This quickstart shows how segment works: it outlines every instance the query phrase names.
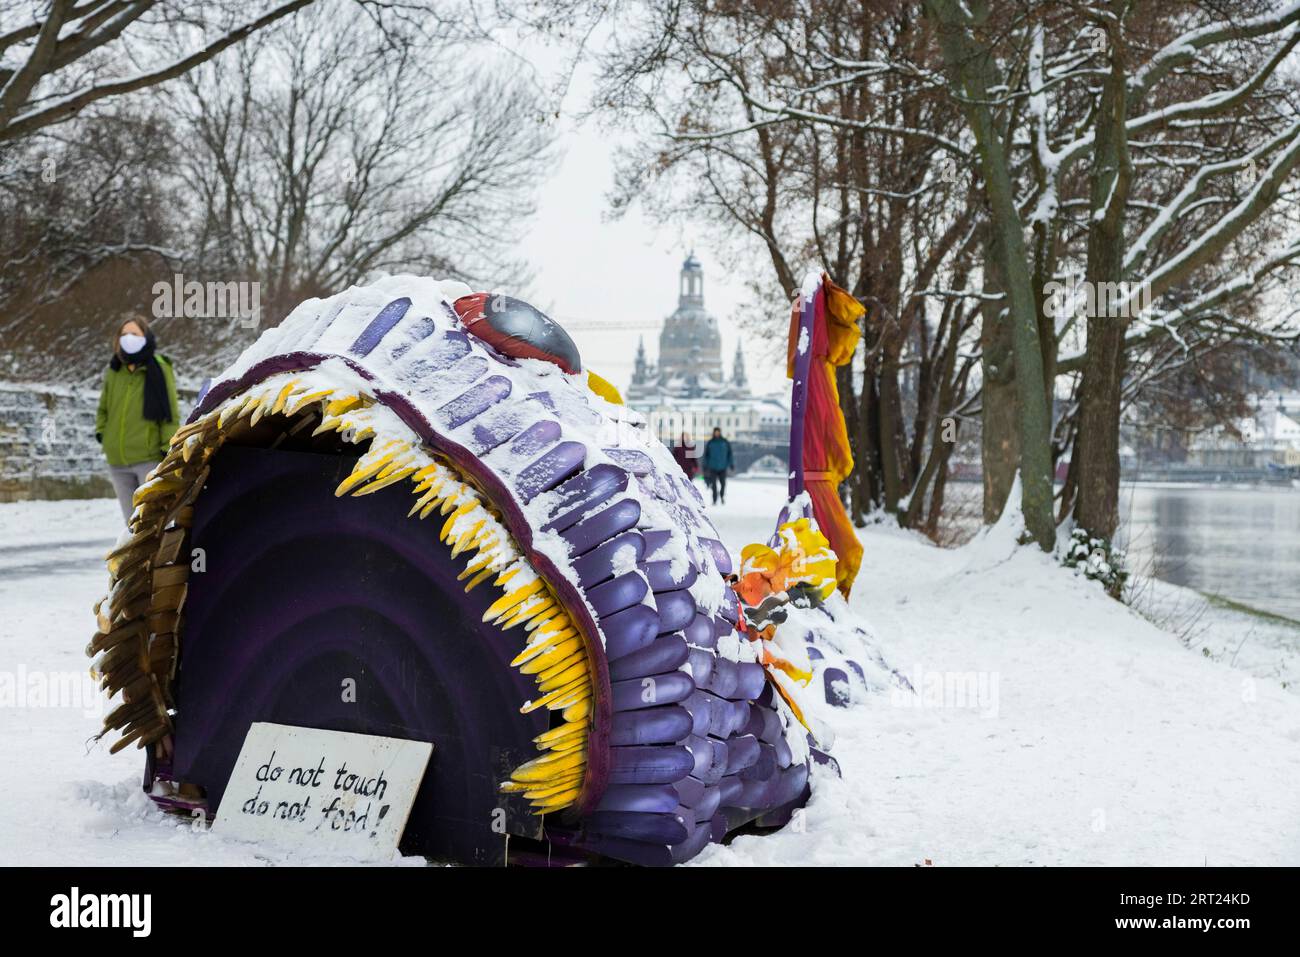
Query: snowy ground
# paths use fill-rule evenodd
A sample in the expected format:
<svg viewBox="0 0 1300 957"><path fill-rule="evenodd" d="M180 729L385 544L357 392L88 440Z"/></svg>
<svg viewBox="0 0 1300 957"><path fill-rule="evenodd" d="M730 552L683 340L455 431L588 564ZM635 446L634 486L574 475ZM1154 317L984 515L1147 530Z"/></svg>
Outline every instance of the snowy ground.
<svg viewBox="0 0 1300 957"><path fill-rule="evenodd" d="M1143 598L1144 613L1167 628L1163 630L1027 549L1014 550L1002 529L957 550L939 550L918 537L882 527L863 532L866 553L853 604L875 628L888 661L911 678L918 695L884 694L841 714L834 749L845 779L818 777L813 802L792 829L707 850L701 864L733 864L1299 864L1300 856L1300 634L1291 624L1209 604L1193 593L1156 583ZM105 581L100 558L121 523L115 502L0 504L0 864L201 864L273 863L288 859L192 830L156 812L139 791L140 763L136 755L112 757L92 740L100 715L85 678L84 646L94 628L90 608ZM783 496L782 484L735 480L714 518L731 548L766 537Z"/></svg>

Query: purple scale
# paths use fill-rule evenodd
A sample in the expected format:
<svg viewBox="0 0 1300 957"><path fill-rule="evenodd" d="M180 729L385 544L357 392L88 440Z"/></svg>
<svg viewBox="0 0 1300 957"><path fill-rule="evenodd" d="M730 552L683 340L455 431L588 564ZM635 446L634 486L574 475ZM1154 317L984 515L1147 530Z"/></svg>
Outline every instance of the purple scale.
<svg viewBox="0 0 1300 957"><path fill-rule="evenodd" d="M753 699L755 703L766 708L774 710L775 706L776 693L771 683L767 683L758 696Z"/></svg>
<svg viewBox="0 0 1300 957"><path fill-rule="evenodd" d="M666 704L675 704L686 700L696 688L690 676L682 672L671 672L665 674L621 681L611 683L612 710L618 712L638 710Z"/></svg>
<svg viewBox="0 0 1300 957"><path fill-rule="evenodd" d="M660 785L612 785L607 787L596 806L597 811L635 811L645 813L665 813L673 810L680 804L677 785L662 784Z"/></svg>
<svg viewBox="0 0 1300 957"><path fill-rule="evenodd" d="M693 721L692 733L698 735L704 735L709 733L713 717L714 706L719 700L713 695L702 690L696 690L685 702L685 708L692 715Z"/></svg>
<svg viewBox="0 0 1300 957"><path fill-rule="evenodd" d="M697 824L710 820L716 813L720 805L722 790L719 784L705 787L701 800L693 806L694 818Z"/></svg>
<svg viewBox="0 0 1300 957"><path fill-rule="evenodd" d="M536 402L552 411L556 411L556 404L549 392L544 391L529 394L525 399Z"/></svg>
<svg viewBox="0 0 1300 957"><path fill-rule="evenodd" d="M673 846L662 843L654 843L596 834L592 834L582 838L581 845L584 850L642 867L668 867L678 862L674 857ZM708 832L706 828L697 828L695 834Z"/></svg>
<svg viewBox="0 0 1300 957"><path fill-rule="evenodd" d="M617 746L636 744L672 744L680 742L690 734L693 719L686 710L678 705L618 713L613 716L610 733L610 744Z"/></svg>
<svg viewBox="0 0 1300 957"><path fill-rule="evenodd" d="M743 729L748 719L750 705L749 701L725 701L723 711L726 716L726 735L743 733Z"/></svg>
<svg viewBox="0 0 1300 957"><path fill-rule="evenodd" d="M744 769L738 772L738 776L743 781L767 780L773 777L778 771L774 747L759 741L759 752L756 760Z"/></svg>
<svg viewBox="0 0 1300 957"><path fill-rule="evenodd" d="M758 737L766 743L773 744L784 737L784 730L781 719L778 713L770 707L756 706L762 717Z"/></svg>
<svg viewBox="0 0 1300 957"><path fill-rule="evenodd" d="M667 560L644 562L641 567L646 574L653 591L658 592L663 592L690 588L695 582L698 576L697 569L692 566L688 565L682 577L676 578L672 575L671 567L673 563Z"/></svg>
<svg viewBox="0 0 1300 957"><path fill-rule="evenodd" d="M649 594L648 584L640 573L635 571L624 574L602 584L596 586L586 593L586 599L598 617L612 616L616 613L639 603Z"/></svg>
<svg viewBox="0 0 1300 957"><path fill-rule="evenodd" d="M664 529L649 529L644 532L646 537L647 549L647 558L653 560L657 552L666 545L668 544L672 537L672 532Z"/></svg>
<svg viewBox="0 0 1300 957"><path fill-rule="evenodd" d="M646 647L609 663L608 670L609 680L614 681L665 673L676 670L686 661L690 650L681 634L668 634L658 637Z"/></svg>
<svg viewBox="0 0 1300 957"><path fill-rule="evenodd" d="M690 647L689 652L690 669L697 686L706 687L710 684L716 663L716 657L711 650Z"/></svg>
<svg viewBox="0 0 1300 957"><path fill-rule="evenodd" d="M700 852L713 838L713 830L711 826L700 825L686 841L671 846L670 852L673 863L680 863L689 860Z"/></svg>
<svg viewBox="0 0 1300 957"><path fill-rule="evenodd" d="M715 814L710 823L710 840L721 843L725 838L728 830L726 815L720 812Z"/></svg>
<svg viewBox="0 0 1300 957"><path fill-rule="evenodd" d="M561 443L519 472L514 481L515 491L525 504L539 494L549 490L574 474L585 463L586 447L579 442L567 441Z"/></svg>
<svg viewBox="0 0 1300 957"><path fill-rule="evenodd" d="M845 662L848 666L857 676L863 684L867 684L866 676L863 668L858 662L852 659L845 659Z"/></svg>
<svg viewBox="0 0 1300 957"><path fill-rule="evenodd" d="M611 766L609 780L611 784L670 784L687 776L694 765L694 759L689 750L681 745L667 746L623 746L610 748Z"/></svg>
<svg viewBox="0 0 1300 957"><path fill-rule="evenodd" d="M685 629L685 635L687 642L693 646L711 649L716 647L717 641L713 623L708 617L697 613Z"/></svg>
<svg viewBox="0 0 1300 957"><path fill-rule="evenodd" d="M684 743L694 757L694 765L691 775L706 785L715 785L726 772L728 760L728 748L725 742L709 737L689 736Z"/></svg>
<svg viewBox="0 0 1300 957"><path fill-rule="evenodd" d="M679 804L688 808L696 806L704 800L706 789L702 782L689 776L676 782L672 786L679 798Z"/></svg>
<svg viewBox="0 0 1300 957"><path fill-rule="evenodd" d="M613 577L616 556L631 556L634 560L644 553L644 539L640 532L634 530L624 532L605 542L571 563L571 567L577 576L584 591ZM630 553L624 550L631 549Z"/></svg>
<svg viewBox="0 0 1300 957"><path fill-rule="evenodd" d="M737 802L740 807L751 809L763 808L772 805L772 796L777 791L778 780L774 774L769 776L747 778L743 772L740 776L742 783L742 789Z"/></svg>
<svg viewBox="0 0 1300 957"><path fill-rule="evenodd" d="M635 527L641 516L641 507L634 499L624 498L595 514L591 515L562 532L561 536L570 544L572 554L581 556L622 532Z"/></svg>
<svg viewBox="0 0 1300 957"><path fill-rule="evenodd" d="M410 298L402 297L387 304L370 322L347 350L356 356L363 357L369 354L379 343L384 336L402 320L411 305Z"/></svg>
<svg viewBox="0 0 1300 957"><path fill-rule="evenodd" d="M737 774L755 764L759 760L760 744L757 738L751 735L742 735L732 737L727 740L727 753L728 759L725 773L729 775Z"/></svg>
<svg viewBox="0 0 1300 957"><path fill-rule="evenodd" d="M834 772L836 776L843 776L840 767L836 759L824 751L810 744L810 755L814 763L829 768ZM811 743L811 734L809 738Z"/></svg>
<svg viewBox="0 0 1300 957"><path fill-rule="evenodd" d="M445 427L455 429L481 414L492 406L508 397L512 388L511 380L503 376L492 376L441 406L437 411L437 415Z"/></svg>
<svg viewBox="0 0 1300 957"><path fill-rule="evenodd" d="M754 735L761 738L765 722L765 715L772 714L775 718L775 713L756 704L750 703L747 706L747 715L744 721L737 729L738 733Z"/></svg>
<svg viewBox="0 0 1300 957"><path fill-rule="evenodd" d="M613 465L601 463L566 481L548 493L544 503L546 513L553 517L542 526L542 531L561 531L580 521L587 513L600 504L608 501L627 488L628 480L627 472Z"/></svg>
<svg viewBox="0 0 1300 957"><path fill-rule="evenodd" d="M560 438L561 430L560 424L552 420L542 420L534 423L520 433L511 443L510 450L512 455L522 457L532 456L548 448Z"/></svg>
<svg viewBox="0 0 1300 957"><path fill-rule="evenodd" d="M639 450L619 448L606 448L601 450L617 464L635 475L642 476L651 474L653 470L653 461L647 454Z"/></svg>
<svg viewBox="0 0 1300 957"><path fill-rule="evenodd" d="M611 811L595 813L583 821L583 830L588 834L616 837L653 843L676 844L686 841L695 831L695 822L692 814L688 817L678 813L648 813Z"/></svg>
<svg viewBox="0 0 1300 957"><path fill-rule="evenodd" d="M722 698L734 698L737 685L737 663L724 658L717 658L708 682L700 682L700 686L706 690Z"/></svg>
<svg viewBox="0 0 1300 957"><path fill-rule="evenodd" d="M738 623L739 617L739 604L738 599L734 591L730 588L725 588L723 594L723 599L722 604L718 612L719 616L734 624Z"/></svg>
<svg viewBox="0 0 1300 957"><path fill-rule="evenodd" d="M767 676L765 668L756 662L742 662L737 664L737 686L734 694L725 696L729 698L745 700L755 699L762 691L767 682Z"/></svg>
<svg viewBox="0 0 1300 957"><path fill-rule="evenodd" d="M653 641L658 633L658 616L654 610L644 605L636 605L614 615L606 617L598 623L605 640L606 656L609 661L614 661L643 647Z"/></svg>
<svg viewBox="0 0 1300 957"><path fill-rule="evenodd" d="M723 575L730 574L733 570L732 561L728 551L721 541L713 538L700 538L700 542L709 548L718 569Z"/></svg>
<svg viewBox="0 0 1300 957"><path fill-rule="evenodd" d="M821 650L812 645L806 645L806 651L808 658L812 661L816 661L824 659L824 655Z"/></svg>
<svg viewBox="0 0 1300 957"><path fill-rule="evenodd" d="M836 707L847 707L852 703L848 684L848 674L840 668L828 667L823 672L824 695L827 703Z"/></svg>
<svg viewBox="0 0 1300 957"><path fill-rule="evenodd" d="M520 427L518 422L504 419L490 424L476 423L472 426L471 436L470 451L481 457L508 441L518 433Z"/></svg>
<svg viewBox="0 0 1300 957"><path fill-rule="evenodd" d="M738 802L745 783L738 776L724 776L718 785L721 806L738 806Z"/></svg>
<svg viewBox="0 0 1300 957"><path fill-rule="evenodd" d="M696 613L695 599L690 592L685 590L660 593L654 597L659 616L661 633L679 631L692 621Z"/></svg>
<svg viewBox="0 0 1300 957"><path fill-rule="evenodd" d="M780 771L777 780L776 786L770 797L771 803L777 806L785 805L800 798L804 791L808 781L809 769L806 763L789 766Z"/></svg>
<svg viewBox="0 0 1300 957"><path fill-rule="evenodd" d="M712 625L716 638L721 638L726 637L736 632L736 623L721 617L715 617L712 621Z"/></svg>
<svg viewBox="0 0 1300 957"><path fill-rule="evenodd" d="M788 768L791 764L793 760L793 755L788 742L785 736L781 734L772 744L777 765L781 768Z"/></svg>

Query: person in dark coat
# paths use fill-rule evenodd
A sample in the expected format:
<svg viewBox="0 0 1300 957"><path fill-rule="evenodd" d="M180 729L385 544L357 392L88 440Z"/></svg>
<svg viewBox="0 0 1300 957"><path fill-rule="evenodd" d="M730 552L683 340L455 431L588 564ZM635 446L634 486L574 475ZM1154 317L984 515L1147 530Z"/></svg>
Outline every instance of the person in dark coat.
<svg viewBox="0 0 1300 957"><path fill-rule="evenodd" d="M727 472L735 467L731 443L722 434L721 427L714 427L712 436L706 445L702 457L703 473L712 495L713 504L725 503L726 479Z"/></svg>
<svg viewBox="0 0 1300 957"><path fill-rule="evenodd" d="M699 468L698 455L695 444L686 433L682 433L680 441L672 450L674 459L685 474L687 478L693 480L698 473Z"/></svg>

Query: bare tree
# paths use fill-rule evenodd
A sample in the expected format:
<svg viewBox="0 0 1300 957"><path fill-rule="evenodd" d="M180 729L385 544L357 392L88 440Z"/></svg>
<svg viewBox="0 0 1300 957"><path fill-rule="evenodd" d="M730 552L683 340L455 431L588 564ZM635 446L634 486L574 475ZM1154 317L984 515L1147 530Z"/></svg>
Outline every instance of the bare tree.
<svg viewBox="0 0 1300 957"><path fill-rule="evenodd" d="M199 210L195 257L206 273L259 277L274 317L307 296L325 294L384 271L411 270L486 282L506 280L522 270L509 251L532 207L533 190L552 159L552 134L534 90L525 80L482 67L472 68L457 41L432 40L399 23L382 29L349 3L325 2L239 50L236 56L189 74L178 101L193 140L184 162Z"/></svg>
<svg viewBox="0 0 1300 957"><path fill-rule="evenodd" d="M11 142L76 116L93 103L146 89L176 78L260 30L309 5L314 0L285 0L268 4L249 17L250 2L215 2L195 3L171 0L35 0L0 10L0 144ZM130 54L146 43L164 60L142 69L133 68ZM186 52L176 55L174 43L179 40Z"/></svg>

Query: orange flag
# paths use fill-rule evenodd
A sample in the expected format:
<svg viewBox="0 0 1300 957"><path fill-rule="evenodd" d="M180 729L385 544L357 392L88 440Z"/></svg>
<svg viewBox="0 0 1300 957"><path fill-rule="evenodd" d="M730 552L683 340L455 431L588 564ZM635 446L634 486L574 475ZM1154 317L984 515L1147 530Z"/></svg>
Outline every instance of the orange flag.
<svg viewBox="0 0 1300 957"><path fill-rule="evenodd" d="M806 391L801 407L797 396L792 413L802 415L801 428L792 421L792 439L801 440L801 468L794 464L791 495L806 490L811 498L815 520L837 555L837 587L847 598L861 563L862 547L838 494L838 486L852 473L853 463L845 420L840 407L835 368L851 362L860 336L858 321L865 313L865 307L823 274L811 301L811 339L803 339L808 324L798 300L792 310L788 356L788 374L799 388L797 370L801 357L799 346L804 341L809 348ZM799 459L792 447L792 459Z"/></svg>

